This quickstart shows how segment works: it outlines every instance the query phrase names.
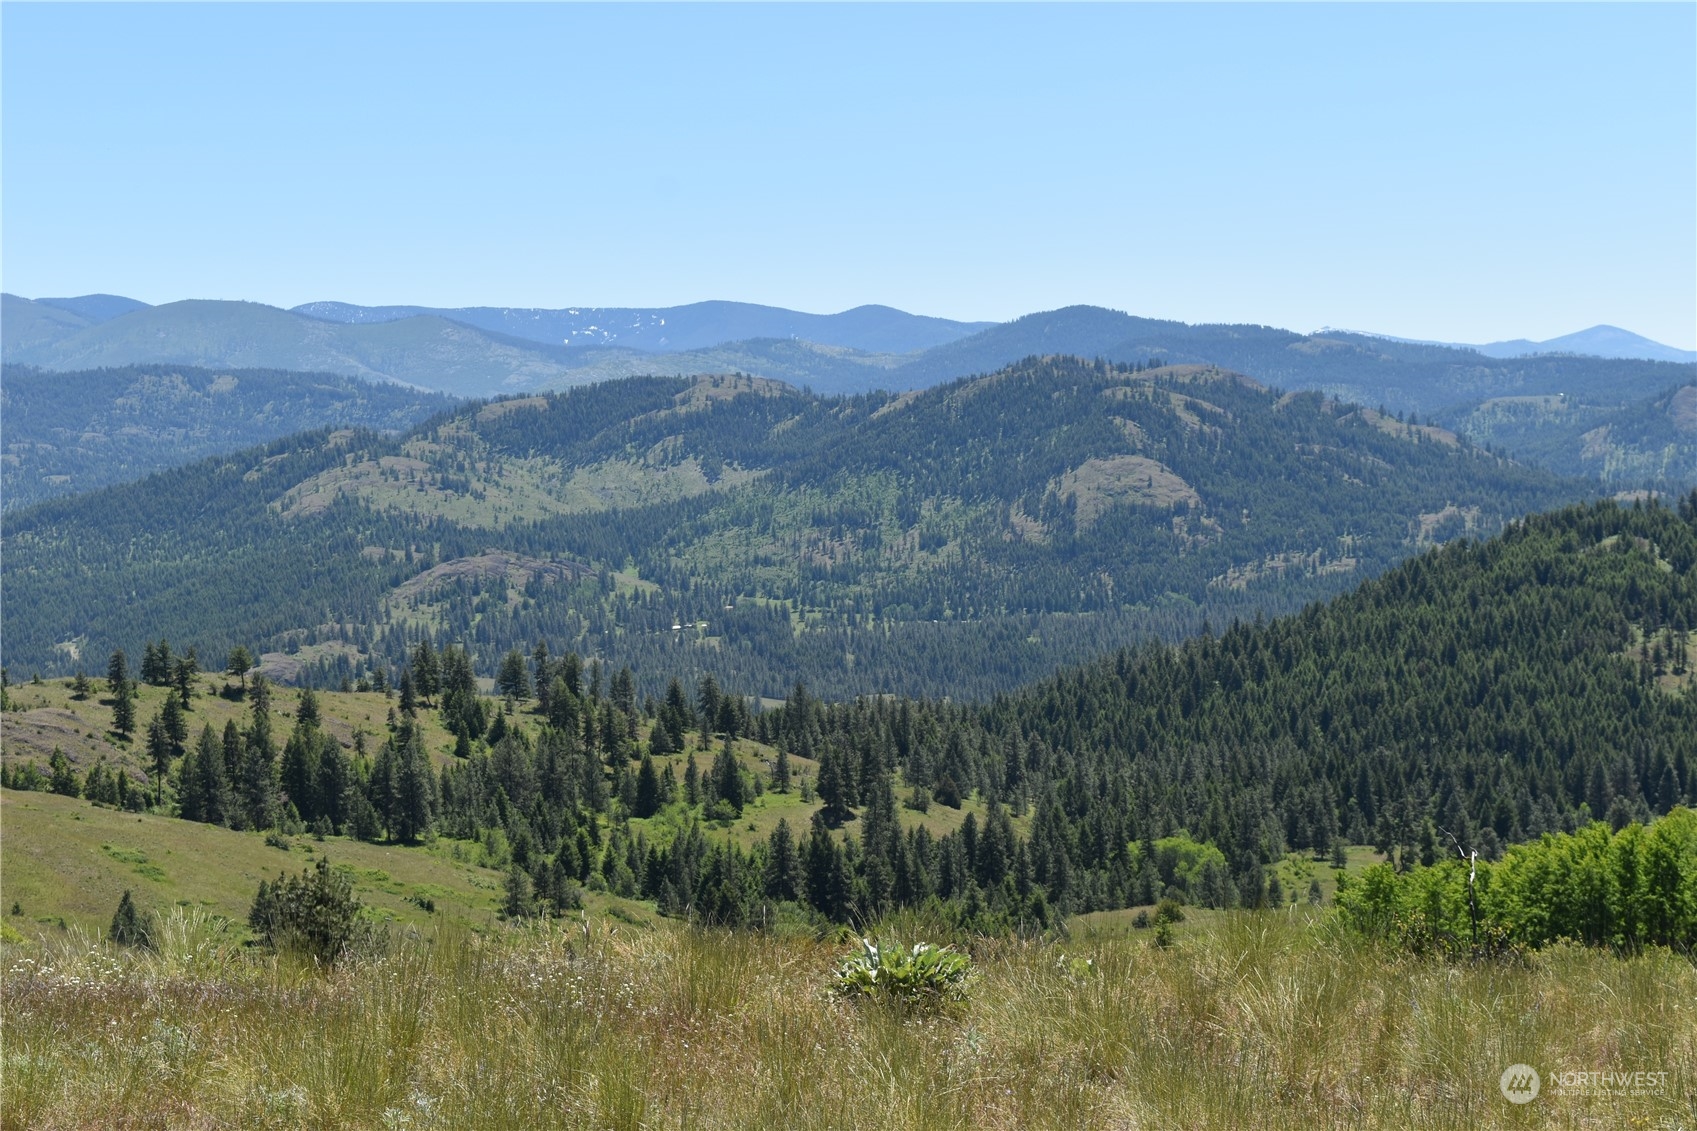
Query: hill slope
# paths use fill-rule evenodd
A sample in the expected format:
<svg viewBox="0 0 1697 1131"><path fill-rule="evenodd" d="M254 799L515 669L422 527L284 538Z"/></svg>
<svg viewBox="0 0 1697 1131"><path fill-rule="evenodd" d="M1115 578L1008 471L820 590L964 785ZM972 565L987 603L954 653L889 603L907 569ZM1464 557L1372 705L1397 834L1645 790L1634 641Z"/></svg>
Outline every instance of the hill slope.
<svg viewBox="0 0 1697 1131"><path fill-rule="evenodd" d="M542 640L635 666L642 680L714 670L726 684L780 696L799 676L829 695L892 691L985 695L1134 639L1189 633L1204 618L1287 609L1373 574L1436 540L1494 531L1505 519L1580 496L1586 488L1481 453L1450 435L1309 395L1282 395L1210 367L1139 369L1045 358L919 393L830 400L754 379L635 379L472 408L405 438L312 434L6 517L7 650L17 670L63 671L160 634L218 656L234 644L299 650L309 677L332 680L399 659L420 634L468 641L486 666L509 647Z"/></svg>
<svg viewBox="0 0 1697 1131"><path fill-rule="evenodd" d="M1673 492L1697 483L1697 383L1688 383L1626 404L1598 403L1596 398L1564 395L1498 397L1458 407L1438 416L1445 424L1479 442L1512 451L1522 458L1552 468L1582 471L1616 487L1645 486Z"/></svg>
<svg viewBox="0 0 1697 1131"><path fill-rule="evenodd" d="M135 478L215 453L233 451L308 428L353 427L384 431L401 430L451 406L450 398L391 384L377 384L336 375L254 370L217 371L159 366L55 374L8 365L0 379L0 407L6 422L4 453L0 457L0 487L7 509Z"/></svg>

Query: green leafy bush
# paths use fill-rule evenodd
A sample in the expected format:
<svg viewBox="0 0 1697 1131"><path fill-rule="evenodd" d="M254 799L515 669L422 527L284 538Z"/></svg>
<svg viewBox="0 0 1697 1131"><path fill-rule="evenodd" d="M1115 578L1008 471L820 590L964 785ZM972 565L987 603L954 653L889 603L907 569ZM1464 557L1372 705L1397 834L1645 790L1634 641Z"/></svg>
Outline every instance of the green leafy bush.
<svg viewBox="0 0 1697 1131"><path fill-rule="evenodd" d="M1184 921L1185 915L1182 905L1177 899L1168 896L1161 899L1156 907L1154 917L1157 924L1175 923Z"/></svg>
<svg viewBox="0 0 1697 1131"><path fill-rule="evenodd" d="M869 939L862 939L860 951L846 957L833 972L832 984L834 991L845 997L897 1003L908 1006L938 1005L963 999L973 971L971 958L949 947L938 947L922 942L905 951L898 946L881 946Z"/></svg>
<svg viewBox="0 0 1697 1131"><path fill-rule="evenodd" d="M1697 813L1680 806L1650 825L1630 824L1615 833L1600 821L1570 834L1547 834L1537 842L1512 847L1498 864L1450 860L1400 873L1383 864L1367 868L1359 879L1341 887L1335 900L1342 920L1350 929L1419 953L1501 952L1523 946L1539 947L1562 938L1634 952L1645 945L1687 949L1697 944Z"/></svg>

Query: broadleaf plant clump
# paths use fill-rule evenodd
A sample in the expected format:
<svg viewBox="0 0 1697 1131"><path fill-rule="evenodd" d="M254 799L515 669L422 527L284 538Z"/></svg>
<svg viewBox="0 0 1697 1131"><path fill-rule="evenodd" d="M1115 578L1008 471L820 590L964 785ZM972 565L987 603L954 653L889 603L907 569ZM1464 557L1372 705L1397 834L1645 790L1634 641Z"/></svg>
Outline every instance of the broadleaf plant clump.
<svg viewBox="0 0 1697 1131"><path fill-rule="evenodd" d="M906 1006L933 1006L964 999L974 969L970 957L950 947L938 947L921 941L907 951L898 946L881 946L870 939L861 939L861 951L845 957L832 974L832 987L836 993L847 998L897 1003Z"/></svg>

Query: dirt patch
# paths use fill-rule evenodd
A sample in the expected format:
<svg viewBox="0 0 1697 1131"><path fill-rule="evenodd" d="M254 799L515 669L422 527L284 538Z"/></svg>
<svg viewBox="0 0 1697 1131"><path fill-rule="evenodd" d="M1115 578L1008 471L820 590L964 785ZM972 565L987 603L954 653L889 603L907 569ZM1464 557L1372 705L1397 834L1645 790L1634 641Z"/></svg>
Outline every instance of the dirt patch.
<svg viewBox="0 0 1697 1131"><path fill-rule="evenodd" d="M1143 456L1117 456L1100 459L1092 459L1062 475L1052 486L1063 497L1071 496L1075 501L1075 517L1079 529L1086 529L1106 510L1120 503L1165 508L1181 503L1191 507L1200 507L1202 500L1193 487L1163 464Z"/></svg>
<svg viewBox="0 0 1697 1131"><path fill-rule="evenodd" d="M1225 573L1209 580L1210 587L1243 590L1263 578L1282 578L1293 571L1299 575L1313 577L1353 572L1359 564L1357 557L1349 556L1328 558L1319 550L1310 553L1286 552L1266 557L1262 561L1232 568Z"/></svg>
<svg viewBox="0 0 1697 1131"><path fill-rule="evenodd" d="M98 728L69 710L43 707L20 712L8 712L0 724L0 745L8 763L37 761L44 773L54 748L60 749L79 771L85 770L101 757L111 761L125 760L120 748L113 745Z"/></svg>
<svg viewBox="0 0 1697 1131"><path fill-rule="evenodd" d="M1047 544L1049 537L1048 529L1044 523L1026 513L1022 506L1016 504L1008 513L1009 530L1004 533L1004 540Z"/></svg>
<svg viewBox="0 0 1697 1131"><path fill-rule="evenodd" d="M1235 383L1256 391L1265 391L1266 386L1253 378L1241 373L1211 365L1190 364L1165 366L1146 371L1141 375L1147 378L1198 384L1225 383Z"/></svg>
<svg viewBox="0 0 1697 1131"><path fill-rule="evenodd" d="M1612 426L1606 424L1582 434L1581 459L1586 460L1597 460L1605 458L1611 451L1610 437Z"/></svg>
<svg viewBox="0 0 1697 1131"><path fill-rule="evenodd" d="M1459 440L1453 432L1432 425L1412 425L1372 409L1359 408L1352 415L1388 434L1404 439L1413 439L1417 436L1452 447L1459 447ZM1343 420L1349 420L1347 415Z"/></svg>
<svg viewBox="0 0 1697 1131"><path fill-rule="evenodd" d="M1422 546L1445 541L1460 536L1473 536L1482 532L1480 507L1472 506L1464 508L1449 504L1440 511L1419 514L1413 540L1416 544Z"/></svg>
<svg viewBox="0 0 1697 1131"><path fill-rule="evenodd" d="M274 683L283 684L297 683L303 669L308 665L322 659L337 655L346 656L356 668L363 666L365 658L363 653L354 645L341 641L330 641L317 644L303 646L293 653L271 652L261 655L255 671Z"/></svg>
<svg viewBox="0 0 1697 1131"><path fill-rule="evenodd" d="M1668 415L1675 429L1684 434L1697 433L1697 385L1687 385L1676 391L1670 400Z"/></svg>
<svg viewBox="0 0 1697 1131"><path fill-rule="evenodd" d="M418 601L443 585L464 580L504 579L508 584L522 587L538 577L547 582L570 582L581 578L598 576L596 571L580 563L568 561L546 561L501 551L490 550L476 556L455 559L436 566L407 581L393 591L393 596L401 600Z"/></svg>
<svg viewBox="0 0 1697 1131"><path fill-rule="evenodd" d="M376 460L365 460L324 471L293 488L270 505L288 519L299 519L321 513L329 508L340 495L347 494L357 497L360 493L381 486L389 476L397 477L398 481L412 482L429 475L429 465L421 460L404 456L384 456Z"/></svg>
<svg viewBox="0 0 1697 1131"><path fill-rule="evenodd" d="M875 420L902 410L923 394L923 390L913 390L900 394L872 414L870 418Z"/></svg>
<svg viewBox="0 0 1697 1131"><path fill-rule="evenodd" d="M534 396L496 402L487 405L478 412L476 419L480 422L492 421L516 411L527 410L543 411L547 409L549 403L546 397Z"/></svg>

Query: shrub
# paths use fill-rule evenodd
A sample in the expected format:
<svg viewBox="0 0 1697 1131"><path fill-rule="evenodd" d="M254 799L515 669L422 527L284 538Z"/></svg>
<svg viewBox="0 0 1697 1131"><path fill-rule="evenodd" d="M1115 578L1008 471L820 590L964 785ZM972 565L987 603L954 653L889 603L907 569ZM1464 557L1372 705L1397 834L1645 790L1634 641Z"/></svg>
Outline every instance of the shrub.
<svg viewBox="0 0 1697 1131"><path fill-rule="evenodd" d="M846 957L833 972L832 986L837 993L845 997L897 1003L906 1006L932 1006L963 999L973 969L970 957L949 947L940 948L921 942L906 951L896 946L880 946L869 939L862 939L860 951Z"/></svg>
<svg viewBox="0 0 1697 1131"><path fill-rule="evenodd" d="M1597 821L1571 834L1547 834L1537 842L1511 847L1500 864L1452 859L1400 873L1383 864L1367 868L1359 879L1340 888L1336 901L1341 921L1352 930L1417 953L1511 955L1521 946L1542 947L1563 938L1633 952L1647 945L1686 949L1697 945L1697 813L1680 806L1649 825L1629 824L1617 832Z"/></svg>
<svg viewBox="0 0 1697 1131"><path fill-rule="evenodd" d="M136 908L130 890L125 890L116 911L109 930L109 937L121 946L151 948L154 931L152 916Z"/></svg>
<svg viewBox="0 0 1697 1131"><path fill-rule="evenodd" d="M328 859L322 857L313 868L304 869L298 877L280 874L274 885L262 881L249 914L249 924L263 943L277 950L294 950L325 963L333 963L349 948L359 933L360 902L353 896L351 880L331 870Z"/></svg>
<svg viewBox="0 0 1697 1131"><path fill-rule="evenodd" d="M1175 923L1184 921L1185 915L1182 905L1174 897L1168 896L1159 901L1155 909L1154 918L1157 924Z"/></svg>

